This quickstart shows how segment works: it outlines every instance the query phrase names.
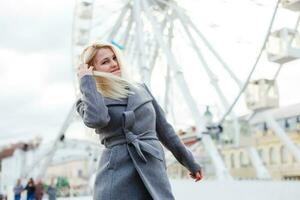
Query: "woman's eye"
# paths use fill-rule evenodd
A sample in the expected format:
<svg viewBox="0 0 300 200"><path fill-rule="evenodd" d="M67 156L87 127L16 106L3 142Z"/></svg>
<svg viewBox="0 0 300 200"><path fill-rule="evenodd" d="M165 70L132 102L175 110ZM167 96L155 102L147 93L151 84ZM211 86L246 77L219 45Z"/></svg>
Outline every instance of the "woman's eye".
<svg viewBox="0 0 300 200"><path fill-rule="evenodd" d="M113 60L117 60L117 58L115 57L113 57Z"/></svg>
<svg viewBox="0 0 300 200"><path fill-rule="evenodd" d="M106 61L101 64L107 64L109 62L107 61Z"/></svg>

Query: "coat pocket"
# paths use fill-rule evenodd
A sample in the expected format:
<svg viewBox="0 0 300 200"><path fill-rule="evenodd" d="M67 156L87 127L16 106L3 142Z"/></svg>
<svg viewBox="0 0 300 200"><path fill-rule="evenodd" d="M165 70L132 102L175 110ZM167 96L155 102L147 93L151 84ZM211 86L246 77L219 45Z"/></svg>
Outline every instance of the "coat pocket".
<svg viewBox="0 0 300 200"><path fill-rule="evenodd" d="M101 158L99 162L99 166L98 169L99 171L103 171L109 169L114 169L114 164L115 160L114 156L115 158L114 148L105 148L102 153Z"/></svg>

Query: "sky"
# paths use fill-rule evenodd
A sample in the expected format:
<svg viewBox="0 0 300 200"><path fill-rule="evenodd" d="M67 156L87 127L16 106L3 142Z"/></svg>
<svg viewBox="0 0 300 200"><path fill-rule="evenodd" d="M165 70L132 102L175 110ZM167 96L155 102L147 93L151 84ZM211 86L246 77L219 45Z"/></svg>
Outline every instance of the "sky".
<svg viewBox="0 0 300 200"><path fill-rule="evenodd" d="M1 96L0 103L0 145L40 135L47 138L55 138L72 104L75 100L73 67L71 63L73 11L75 4L75 0L67 0L63 1L55 0L48 1L26 0L20 0L0 1L0 92ZM209 1L181 1L177 0L178 4L183 6L188 14L206 37L241 80L245 81L262 44L276 2L269 0L213 0ZM204 109L205 105L213 105L220 114L224 113L222 106L203 68L199 67L199 62L193 52L187 50L182 42L178 40L176 50L178 62L182 67L192 94L197 101L200 109ZM297 91L300 80L299 60L284 65L278 79L281 106L291 105L300 102L300 95ZM239 90L212 56L205 49L204 45L200 43L211 69L219 78L219 83L228 101L232 102ZM280 8L276 18L273 30L284 27L293 27L297 19L296 13ZM267 61L264 53L254 76L256 78L271 78L279 65ZM68 133L72 137L78 137L83 128L81 123L73 123ZM242 98L236 110L239 115L247 112ZM175 106L175 113L183 113L189 115L186 107ZM105 10L107 1L99 1L99 10ZM158 99L162 98L159 90L155 90ZM179 31L177 37L182 38L183 33ZM152 87L160 87L155 82ZM155 74L160 74L158 69Z"/></svg>
<svg viewBox="0 0 300 200"><path fill-rule="evenodd" d="M75 98L74 93L73 78L70 55L72 26L74 1L39 1L27 0L21 1L13 0L11 1L1 1L0 6L0 25L1 29L0 46L0 53L1 57L0 64L1 121L0 128L0 141L15 136L22 138L43 134L50 135L57 132L63 121Z"/></svg>

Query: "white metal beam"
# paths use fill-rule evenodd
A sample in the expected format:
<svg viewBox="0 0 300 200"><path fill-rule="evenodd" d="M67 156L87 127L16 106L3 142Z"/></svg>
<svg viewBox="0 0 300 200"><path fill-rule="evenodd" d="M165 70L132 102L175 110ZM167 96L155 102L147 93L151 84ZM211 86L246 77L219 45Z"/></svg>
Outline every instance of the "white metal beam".
<svg viewBox="0 0 300 200"><path fill-rule="evenodd" d="M211 71L204 57L201 52L199 47L198 47L196 42L189 30L188 26L185 24L187 24L183 17L181 13L177 11L176 13L179 20L184 28L185 31L188 37L191 42L191 44L204 68L209 78L211 83L215 89L220 99L225 110L227 110L229 108L229 104L218 83L218 79L216 75ZM231 115L233 119L234 131L235 131L234 138L235 145L238 146L239 144L240 127L236 117L234 113L231 113Z"/></svg>
<svg viewBox="0 0 300 200"><path fill-rule="evenodd" d="M108 40L109 42L114 39L120 28L122 23L123 23L125 15L126 15L129 9L129 4L128 4L126 5L125 5L120 14L118 17L118 18L112 29L112 30L109 35L108 38Z"/></svg>
<svg viewBox="0 0 300 200"><path fill-rule="evenodd" d="M144 82L148 85L150 84L150 79L151 79L149 70L146 64L145 53L145 43L143 35L143 25L142 20L141 1L139 0L133 0L133 12L134 20L136 25L135 29L136 28L137 43L138 55L137 57L138 61L138 67L140 68L142 77L141 77Z"/></svg>
<svg viewBox="0 0 300 200"><path fill-rule="evenodd" d="M161 29L158 22L153 17L148 9L149 7L147 0L142 0L142 4L146 14L153 28L155 38L158 44L160 44L163 51L167 59L168 65L172 66L172 70L174 70L175 74L175 79L177 82L178 86L183 94L184 97L196 123L197 130L200 136L205 147L209 153L216 168L216 174L219 179L230 179L232 178L225 166L210 136L206 134L201 133L206 132L206 128L204 124L204 120L199 111L197 105L195 101L190 93L182 72L173 55L163 39L163 36L160 31Z"/></svg>
<svg viewBox="0 0 300 200"><path fill-rule="evenodd" d="M257 178L262 179L271 179L271 177L269 173L261 160L258 154L256 149L253 147L249 147L247 150L249 156L252 164L256 172Z"/></svg>

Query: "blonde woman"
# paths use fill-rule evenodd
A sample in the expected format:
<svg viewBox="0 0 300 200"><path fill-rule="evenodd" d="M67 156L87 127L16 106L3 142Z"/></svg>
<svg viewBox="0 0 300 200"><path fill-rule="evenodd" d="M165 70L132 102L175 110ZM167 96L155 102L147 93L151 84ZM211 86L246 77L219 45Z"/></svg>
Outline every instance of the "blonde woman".
<svg viewBox="0 0 300 200"><path fill-rule="evenodd" d="M174 198L166 172L165 156L161 143L172 152L178 161L190 171L190 176L197 181L202 180L201 168L195 161L190 151L187 150L175 133L173 128L166 120L163 111L154 98L145 84L139 84L130 82L125 73L126 68L122 62L118 49L109 44L101 43L96 43L89 46L82 52L81 59L83 64L79 65L77 73L80 83L80 89L82 96L77 102L77 110L86 126L93 128L100 138L102 144L106 147L102 154L99 164L94 187L94 200L144 200L148 199L161 200L173 200Z"/></svg>

